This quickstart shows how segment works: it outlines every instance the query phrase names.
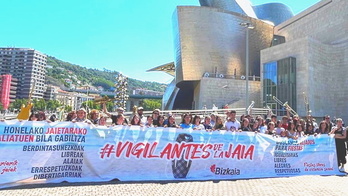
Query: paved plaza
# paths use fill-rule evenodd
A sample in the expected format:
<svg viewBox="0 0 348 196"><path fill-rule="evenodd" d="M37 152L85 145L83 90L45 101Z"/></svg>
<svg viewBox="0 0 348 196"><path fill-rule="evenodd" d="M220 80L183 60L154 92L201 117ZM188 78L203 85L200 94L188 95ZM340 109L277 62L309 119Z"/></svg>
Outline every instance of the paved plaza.
<svg viewBox="0 0 348 196"><path fill-rule="evenodd" d="M259 195L284 195L288 196L292 195L296 196L301 195L309 196L314 195L318 195L333 196L337 195L341 196L348 193L348 176L299 176L297 177L271 178L222 181L201 181L179 182L170 182L166 181L162 182L122 182L116 181L92 183L64 183L52 184L30 185L14 187L0 190L0 196L8 196L23 195L28 196L32 195L39 196L57 195L61 196L66 195L72 196L85 195L147 195L182 195L189 196L218 195L244 195L248 196Z"/></svg>

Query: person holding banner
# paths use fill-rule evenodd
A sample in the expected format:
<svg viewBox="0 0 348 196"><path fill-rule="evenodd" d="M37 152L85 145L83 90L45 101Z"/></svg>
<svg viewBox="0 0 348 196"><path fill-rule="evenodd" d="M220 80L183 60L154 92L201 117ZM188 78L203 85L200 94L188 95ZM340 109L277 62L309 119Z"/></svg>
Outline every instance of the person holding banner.
<svg viewBox="0 0 348 196"><path fill-rule="evenodd" d="M84 108L80 108L76 113L77 117L71 121L74 122L83 122L91 124L91 121L88 120L86 115L87 113L85 109Z"/></svg>
<svg viewBox="0 0 348 196"><path fill-rule="evenodd" d="M329 132L329 127L328 123L324 120L320 122L319 127L314 131L318 134L328 134Z"/></svg>
<svg viewBox="0 0 348 196"><path fill-rule="evenodd" d="M282 126L282 121L278 120L277 121L276 128L275 129L276 135L281 135L281 132L285 132L285 130Z"/></svg>
<svg viewBox="0 0 348 196"><path fill-rule="evenodd" d="M244 132L248 132L252 131L249 124L249 119L248 118L244 118L242 121L242 122L241 126L240 131Z"/></svg>
<svg viewBox="0 0 348 196"><path fill-rule="evenodd" d="M211 117L209 116L205 116L204 120L203 125L206 130L210 130L214 127L213 126L211 123Z"/></svg>
<svg viewBox="0 0 348 196"><path fill-rule="evenodd" d="M346 134L346 129L344 129L342 125L343 123L342 119L341 118L337 118L336 121L336 126L332 128L330 134L335 134L334 138L335 138L336 147L337 157L339 169L342 173L343 172L345 171L344 166L346 163L346 148L345 144Z"/></svg>
<svg viewBox="0 0 348 196"><path fill-rule="evenodd" d="M311 122L307 122L306 125L306 129L305 134L308 135L314 135L315 131L314 130L314 126Z"/></svg>
<svg viewBox="0 0 348 196"><path fill-rule="evenodd" d="M39 114L37 113L32 112L30 116L29 117L28 121L38 121L39 117Z"/></svg>
<svg viewBox="0 0 348 196"><path fill-rule="evenodd" d="M71 121L77 117L77 115L75 111L72 111L68 113L66 117L66 121Z"/></svg>
<svg viewBox="0 0 348 196"><path fill-rule="evenodd" d="M114 114L112 119L111 117L112 121L112 125L123 125L123 126L127 125L127 121L126 123L125 118L123 114L119 114L115 116Z"/></svg>
<svg viewBox="0 0 348 196"><path fill-rule="evenodd" d="M157 125L154 126L158 127L164 127L164 122L165 120L164 115L160 115L159 114L158 119Z"/></svg>
<svg viewBox="0 0 348 196"><path fill-rule="evenodd" d="M236 131L241 128L241 124L236 118L236 112L237 111L233 110L229 112L228 113L227 119L226 121L224 125L224 127L227 129L225 130L232 131ZM242 119L243 121L243 118Z"/></svg>
<svg viewBox="0 0 348 196"><path fill-rule="evenodd" d="M251 126L251 130L254 132L260 132L259 120L255 120L253 124Z"/></svg>
<svg viewBox="0 0 348 196"><path fill-rule="evenodd" d="M191 115L187 113L185 113L182 118L182 121L180 125L179 125L180 127L185 129L188 128L193 128L193 125L191 123Z"/></svg>
<svg viewBox="0 0 348 196"><path fill-rule="evenodd" d="M98 122L100 117L99 112L98 110L94 109L89 113L89 120L94 124L99 124Z"/></svg>
<svg viewBox="0 0 348 196"><path fill-rule="evenodd" d="M154 109L156 110L153 110L152 114L153 124L154 126L158 126L159 117L160 113L160 110L158 109Z"/></svg>
<svg viewBox="0 0 348 196"><path fill-rule="evenodd" d="M287 132L288 138L295 139L295 140L299 138L298 137L297 131L295 127L296 126L294 121L289 121L288 126L288 130Z"/></svg>
<svg viewBox="0 0 348 196"><path fill-rule="evenodd" d="M268 127L267 130L265 134L272 135L276 135L275 124L273 121L271 121L268 123Z"/></svg>
<svg viewBox="0 0 348 196"><path fill-rule="evenodd" d="M142 126L143 125L138 114L134 114L136 115L133 115L132 119L131 117L130 125L135 125Z"/></svg>
<svg viewBox="0 0 348 196"><path fill-rule="evenodd" d="M173 115L170 115L168 118L168 122L163 126L166 127L171 127L178 128L180 127L176 124L175 119Z"/></svg>
<svg viewBox="0 0 348 196"><path fill-rule="evenodd" d="M216 130L220 131L218 130L226 130L226 129L223 122L221 117L217 115L216 118L216 122L213 128L214 132ZM237 130L232 130L235 131Z"/></svg>
<svg viewBox="0 0 348 196"><path fill-rule="evenodd" d="M193 129L196 130L204 130L205 128L203 124L201 123L201 119L199 115L195 115L192 122L193 124Z"/></svg>
<svg viewBox="0 0 348 196"><path fill-rule="evenodd" d="M147 121L145 125L147 127L154 127L153 120L153 119L152 115L148 115L150 116L147 116Z"/></svg>
<svg viewBox="0 0 348 196"><path fill-rule="evenodd" d="M297 135L298 138L301 137L305 136L304 129L304 127L300 124L299 123L296 127Z"/></svg>
<svg viewBox="0 0 348 196"><path fill-rule="evenodd" d="M107 126L107 116L105 115L101 115L98 121L98 126Z"/></svg>

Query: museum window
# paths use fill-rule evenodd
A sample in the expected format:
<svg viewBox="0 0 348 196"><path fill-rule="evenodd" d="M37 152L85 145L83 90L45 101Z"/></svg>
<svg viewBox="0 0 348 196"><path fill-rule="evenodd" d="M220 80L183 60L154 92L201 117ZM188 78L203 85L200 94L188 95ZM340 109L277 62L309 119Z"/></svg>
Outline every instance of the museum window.
<svg viewBox="0 0 348 196"><path fill-rule="evenodd" d="M263 81L263 98L265 105L267 104L273 111L278 116L282 116L287 114L285 108L272 99L274 95L283 103L287 102L295 111L296 109L296 59L292 57L288 58L283 59L276 61L263 64L263 76L264 74Z"/></svg>

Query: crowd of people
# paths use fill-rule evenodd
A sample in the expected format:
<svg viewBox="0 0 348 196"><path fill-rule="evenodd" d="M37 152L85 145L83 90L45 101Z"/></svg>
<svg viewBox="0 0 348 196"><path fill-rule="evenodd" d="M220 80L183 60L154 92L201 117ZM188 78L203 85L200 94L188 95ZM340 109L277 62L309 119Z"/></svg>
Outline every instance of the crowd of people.
<svg viewBox="0 0 348 196"><path fill-rule="evenodd" d="M339 165L341 169L344 168L346 152L347 130L344 126L342 118L332 119L327 114L318 124L315 119L310 115L303 119L296 115L290 117L290 113L280 119L274 114L266 116L241 115L238 120L236 116L236 111L232 110L228 111L224 114L213 113L203 116L186 113L182 114L180 123L176 121L176 116L171 113L162 116L160 109L153 110L151 115L143 115L144 110L143 107L138 107L128 119L124 116L124 108L117 108L117 114L112 114L108 112L104 104L102 111L92 110L88 113L84 108L70 112L66 116L65 121L79 122L83 122L98 126L111 126L120 125L127 126L162 127L170 127L186 129L190 128L194 130L217 131L223 130L237 132L252 132L271 135L275 137L284 137L293 139L297 139L311 135L326 134L334 134ZM47 120L44 112L33 112L29 118L30 121L45 121L52 122L57 121L56 115L51 115Z"/></svg>

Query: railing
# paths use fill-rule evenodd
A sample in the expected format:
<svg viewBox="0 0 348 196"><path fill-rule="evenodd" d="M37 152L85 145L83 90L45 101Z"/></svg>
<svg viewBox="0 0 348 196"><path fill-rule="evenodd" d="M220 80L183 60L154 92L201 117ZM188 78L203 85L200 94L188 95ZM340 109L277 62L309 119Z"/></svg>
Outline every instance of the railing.
<svg viewBox="0 0 348 196"><path fill-rule="evenodd" d="M246 109L244 108L232 108L230 109L212 109L192 110L170 110L160 111L160 114L163 115L167 116L170 112L172 114L177 118L181 118L181 115L187 113L194 115L199 115L202 117L206 116L204 115L209 115L213 113L214 113L220 116L226 116L226 112L228 111L235 110L237 116L241 116L241 115L245 114ZM261 115L263 118L265 114L266 115L267 115L269 110L266 108L253 108L251 111L251 115L254 116ZM143 115L147 116L152 114L152 111L145 111L144 110ZM126 117L127 116L131 116L132 114L132 112L125 112Z"/></svg>
<svg viewBox="0 0 348 196"><path fill-rule="evenodd" d="M230 109L213 109L193 110L170 110L160 111L160 114L166 116L170 113L175 116L176 120L177 120L181 119L181 115L187 113L194 115L199 115L202 117L214 113L220 116L225 117L227 111L235 110L237 116L241 116L241 115L245 114L246 109L244 108L234 108ZM255 117L255 116L260 115L263 117L267 114L269 110L266 108L253 108L251 111L251 115ZM0 117L1 118L7 120L16 119L17 115L18 114L12 113L14 114L6 114L5 117L2 113ZM152 113L152 111L145 111L142 113L146 116L153 114ZM131 116L132 116L133 112L126 112L124 113L127 118Z"/></svg>
<svg viewBox="0 0 348 196"><path fill-rule="evenodd" d="M216 78L234 79L239 80L245 80L246 78L246 76L244 75L227 75L220 73L213 73L205 72L203 75L203 77ZM252 81L260 81L260 77L259 76L251 75L253 76L249 76L249 80Z"/></svg>

